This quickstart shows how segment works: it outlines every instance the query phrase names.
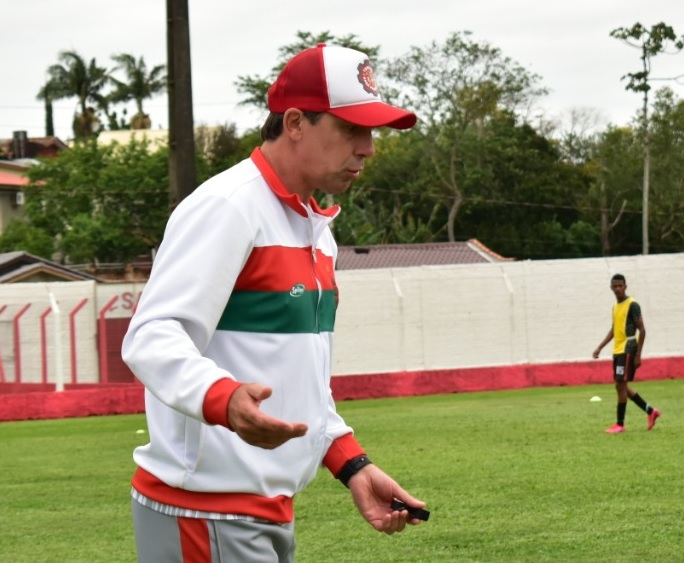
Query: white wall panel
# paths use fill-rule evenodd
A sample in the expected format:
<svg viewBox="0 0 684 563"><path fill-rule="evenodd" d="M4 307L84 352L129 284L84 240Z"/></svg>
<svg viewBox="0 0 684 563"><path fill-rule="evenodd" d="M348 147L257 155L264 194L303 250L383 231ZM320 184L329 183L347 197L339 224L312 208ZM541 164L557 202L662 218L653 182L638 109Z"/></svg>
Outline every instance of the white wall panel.
<svg viewBox="0 0 684 563"><path fill-rule="evenodd" d="M684 254L567 260L529 261L336 272L340 291L336 330L336 346L333 361L333 375L365 374L521 364L586 361L610 327L614 297L609 287L611 276L618 271L627 277L628 293L641 303L647 330L645 357L684 356L684 297L680 289L684 278ZM41 283L0 284L0 352L7 381L14 381L13 319L25 304L32 303L20 320L22 382L40 382L43 365L41 350L41 316L49 307L49 291L54 292L62 312L60 323L64 372L71 377L71 334L76 334L78 382L99 382L97 322L102 313L108 318L129 318L144 285L129 283L60 282L47 284ZM54 382L54 327L50 312L45 318L49 382ZM71 330L68 314L85 301L75 316ZM607 346L601 357L609 358L611 349Z"/></svg>

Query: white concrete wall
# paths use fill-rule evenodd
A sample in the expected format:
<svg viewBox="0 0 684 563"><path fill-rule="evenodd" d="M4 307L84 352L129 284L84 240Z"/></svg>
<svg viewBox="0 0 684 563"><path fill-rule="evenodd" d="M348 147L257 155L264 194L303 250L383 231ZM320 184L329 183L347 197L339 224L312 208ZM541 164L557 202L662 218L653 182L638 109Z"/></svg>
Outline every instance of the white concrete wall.
<svg viewBox="0 0 684 563"><path fill-rule="evenodd" d="M645 357L684 356L684 299L680 289L684 275L684 254L595 259L511 262L488 264L349 271L336 273L340 290L333 375L343 375L589 360L593 350L610 327L610 312L615 299L609 288L610 277L618 271L627 277L628 293L641 303L647 330ZM40 317L50 305L49 290L56 296L62 313L60 322L63 351L63 371L71 380L69 314L84 298L89 300L75 317L78 381L83 383L99 381L97 319L105 308L107 318L130 316L144 285L138 283L96 284L91 282L0 284L0 340L0 351L7 381L14 381L13 334L12 319L26 302L32 305L20 319L22 347L22 382L41 382ZM54 382L54 333L52 313L46 316L48 348L48 381ZM610 347L605 347L603 357L610 358Z"/></svg>
<svg viewBox="0 0 684 563"><path fill-rule="evenodd" d="M45 328L46 357L45 362L49 382L55 384L60 368L66 383L70 383L74 369L79 383L98 382L99 376L96 332L96 299L97 283L83 282L22 283L0 285L0 309L4 308L0 314L0 354L2 358L6 381L16 382L16 363L14 340L16 324L19 329L20 341L19 354L22 383L42 383L43 366L41 326ZM58 313L51 307L50 293L57 304ZM61 358L57 351L57 343L61 344ZM55 318L59 321L59 334L55 326ZM27 304L31 304L20 317L19 315ZM72 354L72 335L73 341L75 353Z"/></svg>
<svg viewBox="0 0 684 563"><path fill-rule="evenodd" d="M334 373L339 375L519 364L590 360L593 350L609 330L614 297L609 288L611 275L618 272L626 275L629 293L640 302L647 330L645 356L656 357L683 355L684 301L680 289L684 273L684 254L596 259L509 262L505 263L337 272L340 291ZM603 356L610 357L609 346L604 349Z"/></svg>

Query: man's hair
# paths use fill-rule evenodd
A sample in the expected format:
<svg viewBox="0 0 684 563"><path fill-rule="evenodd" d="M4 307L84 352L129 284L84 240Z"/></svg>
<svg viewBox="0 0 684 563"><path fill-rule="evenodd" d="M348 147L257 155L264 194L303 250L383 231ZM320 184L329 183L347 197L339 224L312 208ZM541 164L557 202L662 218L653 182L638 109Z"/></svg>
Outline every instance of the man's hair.
<svg viewBox="0 0 684 563"><path fill-rule="evenodd" d="M283 120L284 114L270 112L261 129L260 134L262 141L271 141L277 139L282 134L283 128ZM320 117L325 112L316 112L304 111L303 113L305 117L310 123L315 124Z"/></svg>
<svg viewBox="0 0 684 563"><path fill-rule="evenodd" d="M626 284L626 280L624 275L618 273L618 274L613 275L612 279L611 277L611 282L614 281L621 281Z"/></svg>

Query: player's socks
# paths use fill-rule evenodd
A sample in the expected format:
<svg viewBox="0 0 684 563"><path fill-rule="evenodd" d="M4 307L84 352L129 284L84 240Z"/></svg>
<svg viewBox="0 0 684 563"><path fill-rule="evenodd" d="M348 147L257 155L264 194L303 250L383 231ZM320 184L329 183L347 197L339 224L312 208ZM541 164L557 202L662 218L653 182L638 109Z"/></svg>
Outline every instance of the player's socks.
<svg viewBox="0 0 684 563"><path fill-rule="evenodd" d="M650 410L652 410L652 408L642 399L638 393L637 393L633 396L629 398L638 406L648 414L650 414Z"/></svg>
<svg viewBox="0 0 684 563"><path fill-rule="evenodd" d="M621 426L624 426L624 422L625 418L627 403L618 403L617 408L617 424Z"/></svg>

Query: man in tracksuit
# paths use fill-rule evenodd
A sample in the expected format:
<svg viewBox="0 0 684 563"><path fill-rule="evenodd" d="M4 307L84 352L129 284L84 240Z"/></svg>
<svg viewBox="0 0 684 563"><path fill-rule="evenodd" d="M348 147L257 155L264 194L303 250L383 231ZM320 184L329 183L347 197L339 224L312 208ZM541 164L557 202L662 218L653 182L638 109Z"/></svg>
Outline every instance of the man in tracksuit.
<svg viewBox="0 0 684 563"><path fill-rule="evenodd" d="M336 248L329 226L340 210L337 206L321 209L313 197L315 191L333 195L345 192L374 152L372 128L383 126L406 130L416 124L415 114L382 102L367 55L342 47L320 45L302 52L289 61L268 92L269 115L262 129L263 144L249 158L207 181L179 204L171 216L151 273L123 343L123 358L144 385L150 442L133 453L138 467L132 481L133 511L138 557L141 562L294 562L293 497L313 480L321 463L348 487L359 512L375 529L391 534L421 521L390 505L395 498L416 509L425 506L369 460L350 428L336 411L330 388L333 330L338 296L334 272Z"/></svg>

